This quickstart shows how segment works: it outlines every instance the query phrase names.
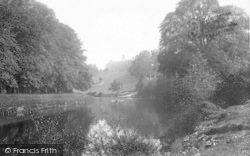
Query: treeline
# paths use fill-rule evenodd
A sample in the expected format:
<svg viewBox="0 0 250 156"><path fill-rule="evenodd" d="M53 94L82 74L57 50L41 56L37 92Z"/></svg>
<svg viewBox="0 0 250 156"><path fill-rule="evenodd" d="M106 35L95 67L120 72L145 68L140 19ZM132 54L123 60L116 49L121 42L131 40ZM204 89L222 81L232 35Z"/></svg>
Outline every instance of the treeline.
<svg viewBox="0 0 250 156"><path fill-rule="evenodd" d="M152 75L156 73L158 68L159 64L157 60L157 57L159 53L158 50L154 50L148 51L149 50L145 50L141 52L140 51L140 55L139 53L132 62L128 70L128 72L132 75L137 77L141 79L148 77L150 77L150 75Z"/></svg>
<svg viewBox="0 0 250 156"><path fill-rule="evenodd" d="M130 73L139 77L136 87L137 91L140 96L148 98L163 99L164 103L158 104L156 101L154 109L160 112L160 114L172 114L170 122L169 117L159 117L160 122L169 124L167 132L161 138L170 145L168 150L174 149L174 142L176 138L184 137L185 135L193 133L197 124L209 118L209 114L213 112L213 108L225 108L234 105L245 104L250 97L250 62L249 39L249 16L243 9L233 6L219 6L218 0L180 0L176 7L175 11L168 13L160 25L160 30L161 36L159 46L159 53L157 57L158 65L158 74L156 78L149 78L146 76L153 71L150 65L154 57L150 53L144 52L140 53L134 60L130 68Z"/></svg>
<svg viewBox="0 0 250 156"><path fill-rule="evenodd" d="M83 54L82 43L73 29L66 25L58 21L53 10L48 8L47 6L34 0L0 0L0 81L0 93L48 93L71 92L73 88L80 90L85 90L90 87L91 77L88 71L88 67L85 62L86 58Z"/></svg>
<svg viewBox="0 0 250 156"><path fill-rule="evenodd" d="M223 107L240 104L244 103L250 96L250 62L249 39L249 15L242 9L235 6L220 6L217 0L196 1L183 0L179 2L175 11L168 14L163 21L160 26L161 37L160 42L160 52L158 59L160 64L159 71L169 77L174 81L175 91L178 95L178 102L194 105L208 100ZM220 34L214 32L225 32ZM232 30L230 31L221 31L223 30Z"/></svg>
<svg viewBox="0 0 250 156"><path fill-rule="evenodd" d="M194 105L207 100L211 101L216 104L225 107L244 103L250 96L250 62L249 39L249 15L242 9L235 6L219 6L218 0L208 0L204 1L194 0L181 0L176 7L175 11L168 13L163 21L160 25L160 31L161 35L159 47L159 53L157 57L158 65L158 72L162 74L158 79L151 80L140 78L137 87L138 93L146 97L151 96L155 97L157 96L166 97L173 102L167 102L175 106L179 104ZM145 75L152 73L152 60L154 60L154 56L150 56L150 52L141 52L134 60L129 70L131 74L136 76Z"/></svg>

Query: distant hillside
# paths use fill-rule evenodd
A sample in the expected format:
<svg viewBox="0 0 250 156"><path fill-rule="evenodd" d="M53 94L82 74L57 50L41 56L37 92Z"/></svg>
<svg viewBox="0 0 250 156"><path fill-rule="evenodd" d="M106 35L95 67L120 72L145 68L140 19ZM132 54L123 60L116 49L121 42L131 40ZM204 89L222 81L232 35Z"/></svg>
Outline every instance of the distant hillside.
<svg viewBox="0 0 250 156"><path fill-rule="evenodd" d="M117 62L111 62L107 64L107 69L108 67L109 71L100 73L93 77L94 85L86 92L95 92L100 93L98 92L109 93L113 93L107 88L109 88L111 83L115 80L121 81L123 84L121 92L122 91L131 91L135 89L135 86L138 80L139 79L135 77L130 75L131 74L127 71L132 61L119 61L121 62L115 61ZM99 82L99 78L101 78L104 80L100 81Z"/></svg>
<svg viewBox="0 0 250 156"><path fill-rule="evenodd" d="M131 64L132 60L126 60L122 61L114 61L110 62L105 66L111 71L127 71Z"/></svg>

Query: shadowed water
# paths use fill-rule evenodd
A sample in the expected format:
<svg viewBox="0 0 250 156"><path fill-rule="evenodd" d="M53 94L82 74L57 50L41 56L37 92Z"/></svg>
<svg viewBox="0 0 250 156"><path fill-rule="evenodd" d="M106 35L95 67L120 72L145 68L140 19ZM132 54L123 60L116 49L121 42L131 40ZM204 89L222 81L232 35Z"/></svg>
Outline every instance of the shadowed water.
<svg viewBox="0 0 250 156"><path fill-rule="evenodd" d="M57 143L64 144L64 146L73 151L82 151L86 142L85 138L91 124L95 121L102 119L104 119L109 122L114 122L118 123L122 126L135 128L144 135L148 136L152 136L155 138L159 138L167 134L170 128L175 124L175 120L173 118L174 113L169 112L166 107L166 101L158 99L132 98L117 98L119 99L102 97L100 98L95 98L93 103L78 108L74 110L70 110L62 113L51 114L46 116L28 119L20 122L14 123L0 127L0 143L19 143L23 144L44 143Z"/></svg>
<svg viewBox="0 0 250 156"><path fill-rule="evenodd" d="M168 112L166 106L166 101L158 99L134 98L118 98L118 100L111 98L96 98L95 102L89 106L94 114L96 119L105 119L109 121L112 120L118 120L121 125L128 127L134 127L138 129L142 134L147 135L153 136L156 138L158 138L166 133L169 127L173 123L170 119L172 115L171 112Z"/></svg>

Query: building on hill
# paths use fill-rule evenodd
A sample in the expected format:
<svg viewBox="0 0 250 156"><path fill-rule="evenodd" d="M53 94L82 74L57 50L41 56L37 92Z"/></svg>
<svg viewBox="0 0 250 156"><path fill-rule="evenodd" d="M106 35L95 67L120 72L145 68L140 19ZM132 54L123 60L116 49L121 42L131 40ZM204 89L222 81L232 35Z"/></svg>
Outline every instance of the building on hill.
<svg viewBox="0 0 250 156"><path fill-rule="evenodd" d="M111 61L106 65L107 66L105 67L111 71L127 71L130 66L132 62L132 60L124 60L120 61Z"/></svg>

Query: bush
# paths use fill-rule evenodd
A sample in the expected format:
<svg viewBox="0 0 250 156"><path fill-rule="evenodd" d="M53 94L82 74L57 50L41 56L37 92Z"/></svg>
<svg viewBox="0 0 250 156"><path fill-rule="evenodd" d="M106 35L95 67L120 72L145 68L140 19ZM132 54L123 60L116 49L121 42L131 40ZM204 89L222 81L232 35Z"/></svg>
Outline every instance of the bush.
<svg viewBox="0 0 250 156"><path fill-rule="evenodd" d="M98 92L88 92L87 95L94 96L94 97L98 96L97 93Z"/></svg>
<svg viewBox="0 0 250 156"><path fill-rule="evenodd" d="M173 89L171 86L171 81L170 79L163 76L158 76L158 79L146 80L142 78L139 79L137 84L136 85L136 90L137 90L139 95L146 97L168 97L170 96Z"/></svg>
<svg viewBox="0 0 250 156"><path fill-rule="evenodd" d="M223 82L220 83L216 90L214 95L213 100L216 104L222 107L227 107L229 106L242 104L250 97L249 93L249 89L248 86L250 86L250 82L249 82L245 79L239 75L231 75L225 78L224 78Z"/></svg>
<svg viewBox="0 0 250 156"><path fill-rule="evenodd" d="M122 88L122 84L123 86L122 82L115 80L110 84L110 88L107 89L110 90L113 92L117 92L117 95L118 93Z"/></svg>
<svg viewBox="0 0 250 156"><path fill-rule="evenodd" d="M187 71L187 75L182 79L182 84L180 89L182 93L186 94L186 97L184 94L184 98L183 101L188 101L191 103L198 100L199 101L203 101L207 99L212 96L215 90L218 83L219 83L219 79L217 78L217 74L210 68L209 67L207 63L207 60L203 58L202 54L199 52L193 56L191 61L190 63L190 67Z"/></svg>
<svg viewBox="0 0 250 156"><path fill-rule="evenodd" d="M218 86L212 99L214 103L223 107L227 107L229 106L243 104L250 96L250 62L249 55L244 55L244 57L236 53L239 53L235 51L233 55L229 55L225 53L220 57L221 62L220 67L214 68L219 72L222 79L222 81Z"/></svg>
<svg viewBox="0 0 250 156"><path fill-rule="evenodd" d="M110 155L131 155L141 153L139 154L154 155L159 154L161 147L160 141L155 139L150 138L150 139L140 135L135 129L124 129L120 126L111 126L104 120L100 120L95 124L93 124L90 128L90 130L87 136L88 141L88 145L86 147L85 155L105 155L103 156Z"/></svg>
<svg viewBox="0 0 250 156"><path fill-rule="evenodd" d="M96 95L99 97L103 97L103 92L100 92Z"/></svg>

